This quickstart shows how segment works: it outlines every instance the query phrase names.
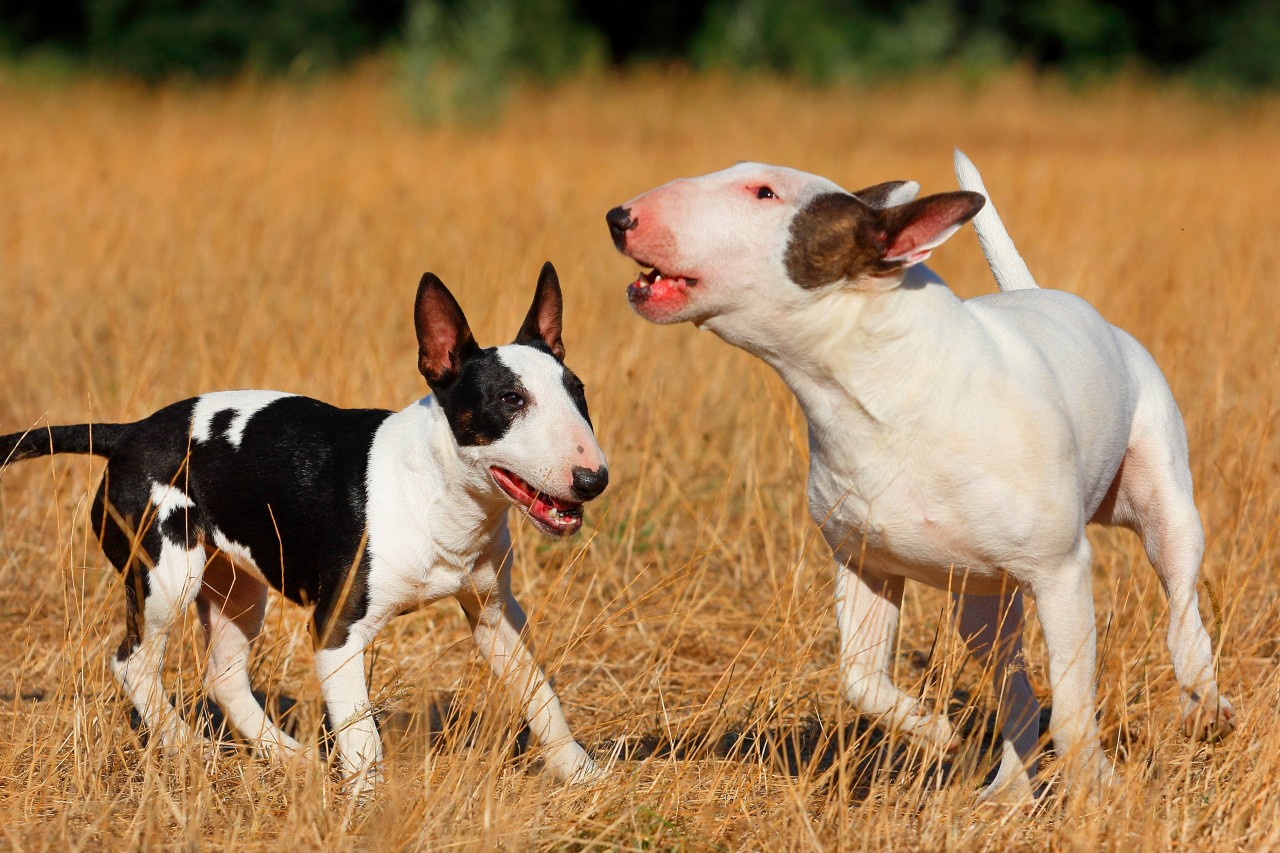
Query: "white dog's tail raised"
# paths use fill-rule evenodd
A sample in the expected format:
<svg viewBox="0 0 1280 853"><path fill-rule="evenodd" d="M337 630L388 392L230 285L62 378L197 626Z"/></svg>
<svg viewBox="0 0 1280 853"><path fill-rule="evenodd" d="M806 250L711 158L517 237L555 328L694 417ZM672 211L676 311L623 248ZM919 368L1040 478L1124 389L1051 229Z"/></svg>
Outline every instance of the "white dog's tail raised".
<svg viewBox="0 0 1280 853"><path fill-rule="evenodd" d="M961 189L980 193L987 197L987 202L973 220L983 252L1001 291L1035 288L1039 287L1022 257L1017 251L1011 238L993 204L975 165L960 149L956 148L954 158L955 173Z"/></svg>

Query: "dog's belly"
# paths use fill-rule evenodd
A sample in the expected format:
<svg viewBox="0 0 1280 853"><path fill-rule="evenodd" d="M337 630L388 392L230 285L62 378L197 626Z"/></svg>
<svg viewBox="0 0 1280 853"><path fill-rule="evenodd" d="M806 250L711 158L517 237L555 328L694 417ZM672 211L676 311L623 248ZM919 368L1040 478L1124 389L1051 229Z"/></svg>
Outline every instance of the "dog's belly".
<svg viewBox="0 0 1280 853"><path fill-rule="evenodd" d="M877 523L877 518L856 522L839 514L827 514L825 523L820 523L823 534L840 564L876 575L904 577L942 589L981 594L993 594L1008 589L1011 582L1017 585L1021 572L1008 570L997 562L977 553L936 525L922 520L912 529Z"/></svg>
<svg viewBox="0 0 1280 853"><path fill-rule="evenodd" d="M875 490L876 500L868 500L855 475L848 472L837 473L814 466L809 481L809 509L839 563L877 574L908 578L940 588L988 595L1033 579L1043 567L1056 565L1072 548L1082 526L1078 506L1070 488L1024 489L996 478L984 482L971 480L968 488L953 490L937 488L935 479L914 478L902 471L896 483Z"/></svg>

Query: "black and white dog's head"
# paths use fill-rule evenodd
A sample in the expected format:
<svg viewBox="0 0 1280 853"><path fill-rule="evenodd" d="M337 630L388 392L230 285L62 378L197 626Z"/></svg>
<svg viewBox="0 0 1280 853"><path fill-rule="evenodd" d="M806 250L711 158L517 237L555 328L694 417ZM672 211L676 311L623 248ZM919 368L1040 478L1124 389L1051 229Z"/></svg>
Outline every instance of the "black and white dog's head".
<svg viewBox="0 0 1280 853"><path fill-rule="evenodd" d="M416 298L415 321L419 345L419 366L447 419L462 459L483 473L545 533L558 536L574 533L582 524L582 503L601 494L609 481L606 460L595 439L582 382L564 363L562 332L562 295L554 267L548 261L541 270L531 308L512 345L482 348L476 343L460 306L439 278L429 272L422 277Z"/></svg>

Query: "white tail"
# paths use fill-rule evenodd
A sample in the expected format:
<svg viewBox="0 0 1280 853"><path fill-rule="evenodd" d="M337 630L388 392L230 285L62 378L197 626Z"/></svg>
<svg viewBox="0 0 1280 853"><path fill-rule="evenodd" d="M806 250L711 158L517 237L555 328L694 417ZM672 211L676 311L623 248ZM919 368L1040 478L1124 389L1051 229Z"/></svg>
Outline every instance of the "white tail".
<svg viewBox="0 0 1280 853"><path fill-rule="evenodd" d="M977 168L961 150L956 147L954 157L955 173L961 189L980 193L987 197L987 203L973 220L984 255L1001 291L1038 288L1039 287L1022 257L1017 251L1009 234L990 199Z"/></svg>

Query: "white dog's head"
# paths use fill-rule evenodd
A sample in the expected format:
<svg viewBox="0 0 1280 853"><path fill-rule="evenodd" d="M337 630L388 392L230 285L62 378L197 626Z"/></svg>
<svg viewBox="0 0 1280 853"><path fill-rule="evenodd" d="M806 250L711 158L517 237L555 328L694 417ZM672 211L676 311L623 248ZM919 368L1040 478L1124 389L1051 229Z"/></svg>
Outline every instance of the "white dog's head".
<svg viewBox="0 0 1280 853"><path fill-rule="evenodd" d="M919 185L908 181L887 182L851 194L829 180L792 169L753 163L740 163L730 168L696 178L676 180L640 195L609 211L606 218L617 249L647 269L628 288L629 302L641 316L661 324L688 320L734 339L754 323L767 322L773 313L803 306L816 293L832 285L881 290L897 286L907 268L918 263L981 209L985 197L972 192L951 192L915 199Z"/></svg>

